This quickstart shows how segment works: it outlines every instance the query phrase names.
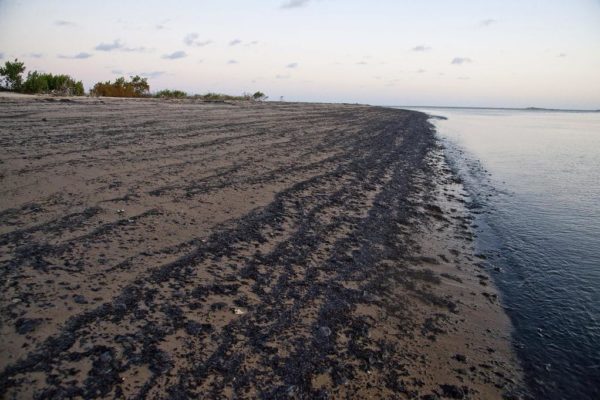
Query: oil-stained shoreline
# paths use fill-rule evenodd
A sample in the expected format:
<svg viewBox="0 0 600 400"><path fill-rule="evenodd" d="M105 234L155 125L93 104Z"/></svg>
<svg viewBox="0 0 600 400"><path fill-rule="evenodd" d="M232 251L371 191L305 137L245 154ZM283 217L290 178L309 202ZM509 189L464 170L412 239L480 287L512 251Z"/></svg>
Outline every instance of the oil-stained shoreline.
<svg viewBox="0 0 600 400"><path fill-rule="evenodd" d="M5 398L199 398L497 398L514 394L521 378L510 345L510 324L497 302L497 294L474 254L463 190L447 167L426 115L416 112L364 106L281 103L211 103L153 100L0 98L0 170L1 354L0 391Z"/></svg>

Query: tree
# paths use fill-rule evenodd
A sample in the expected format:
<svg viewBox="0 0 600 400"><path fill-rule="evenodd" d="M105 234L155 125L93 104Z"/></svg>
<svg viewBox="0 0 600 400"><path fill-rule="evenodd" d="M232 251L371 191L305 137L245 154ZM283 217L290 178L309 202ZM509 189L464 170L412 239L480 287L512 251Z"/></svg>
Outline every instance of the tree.
<svg viewBox="0 0 600 400"><path fill-rule="evenodd" d="M29 72L25 81L22 85L21 90L26 93L52 93L62 95L69 95L80 96L84 94L83 82L79 81L76 81L68 75L54 75L50 73L39 73L37 70L32 72Z"/></svg>
<svg viewBox="0 0 600 400"><path fill-rule="evenodd" d="M3 78L4 83L3 88L10 90L20 90L22 83L22 75L25 70L24 62L20 62L15 58L14 62L6 61L4 67L0 67L0 74Z"/></svg>
<svg viewBox="0 0 600 400"><path fill-rule="evenodd" d="M267 97L263 92L259 91L256 91L252 96L252 98L256 101L264 101L268 99L268 95Z"/></svg>
<svg viewBox="0 0 600 400"><path fill-rule="evenodd" d="M49 87L49 83L47 77L43 74L36 71L32 71L34 72L29 72L25 81L22 86L22 90L27 93L46 93L50 90Z"/></svg>
<svg viewBox="0 0 600 400"><path fill-rule="evenodd" d="M141 97L148 94L150 89L149 85L147 81L147 78L141 78L141 77L137 75L133 77L131 77L131 80L130 84L132 87L135 94L135 97Z"/></svg>
<svg viewBox="0 0 600 400"><path fill-rule="evenodd" d="M114 83L110 81L104 82L99 82L95 84L90 93L96 96L121 97L142 97L149 94L150 88L146 78L142 78L136 75L137 76L131 77L131 81L127 81L124 77L117 78Z"/></svg>

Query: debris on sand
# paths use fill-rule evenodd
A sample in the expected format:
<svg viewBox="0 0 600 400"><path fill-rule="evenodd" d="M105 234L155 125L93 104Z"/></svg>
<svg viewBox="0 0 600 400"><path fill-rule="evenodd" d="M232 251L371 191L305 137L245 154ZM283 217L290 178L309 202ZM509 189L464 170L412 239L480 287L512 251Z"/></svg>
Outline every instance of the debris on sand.
<svg viewBox="0 0 600 400"><path fill-rule="evenodd" d="M224 105L186 100L168 104L148 99L79 99L65 107L61 103L20 99L0 99L3 205L1 212L0 327L0 398L317 398L497 398L521 384L508 339L510 327L492 282L476 267L468 212L425 114L397 109L354 105L274 103Z"/></svg>

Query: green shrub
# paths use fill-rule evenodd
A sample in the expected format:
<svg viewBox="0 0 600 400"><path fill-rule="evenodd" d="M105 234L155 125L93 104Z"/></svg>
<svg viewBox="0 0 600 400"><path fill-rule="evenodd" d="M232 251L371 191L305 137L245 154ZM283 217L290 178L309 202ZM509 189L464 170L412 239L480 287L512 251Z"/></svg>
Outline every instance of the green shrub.
<svg viewBox="0 0 600 400"><path fill-rule="evenodd" d="M47 74L42 74L35 71L28 73L27 78L23 85L23 90L27 93L45 93L49 92L49 80Z"/></svg>
<svg viewBox="0 0 600 400"><path fill-rule="evenodd" d="M138 75L131 77L131 81L128 81L123 77L116 79L114 83L110 81L104 82L97 82L89 93L95 96L120 97L143 97L149 95L150 88L146 78L142 78Z"/></svg>
<svg viewBox="0 0 600 400"><path fill-rule="evenodd" d="M252 99L256 101L264 101L268 99L268 95L267 97L263 92L259 91L257 91L252 95Z"/></svg>
<svg viewBox="0 0 600 400"><path fill-rule="evenodd" d="M203 95L197 96L204 100L209 101L216 101L235 100L239 100L243 98L224 94L210 92Z"/></svg>
<svg viewBox="0 0 600 400"><path fill-rule="evenodd" d="M245 93L240 96L234 96L225 94L209 92L203 95L195 95L194 98L199 98L206 101L249 101L253 100L258 101L266 100L268 97L261 92L257 92L254 94Z"/></svg>
<svg viewBox="0 0 600 400"><path fill-rule="evenodd" d="M155 95L155 97L160 98L185 98L188 96L186 92L178 90L174 90L164 89L165 90L158 91Z"/></svg>
<svg viewBox="0 0 600 400"><path fill-rule="evenodd" d="M2 86L4 89L18 91L21 89L22 83L22 74L25 70L24 62L20 62L15 58L14 62L6 61L4 67L0 67L0 75L2 78L3 84Z"/></svg>
<svg viewBox="0 0 600 400"><path fill-rule="evenodd" d="M28 73L27 79L25 81L22 86L22 91L26 93L49 93L80 96L84 94L84 89L82 81L76 81L68 75L54 75L50 73L40 73L36 71Z"/></svg>

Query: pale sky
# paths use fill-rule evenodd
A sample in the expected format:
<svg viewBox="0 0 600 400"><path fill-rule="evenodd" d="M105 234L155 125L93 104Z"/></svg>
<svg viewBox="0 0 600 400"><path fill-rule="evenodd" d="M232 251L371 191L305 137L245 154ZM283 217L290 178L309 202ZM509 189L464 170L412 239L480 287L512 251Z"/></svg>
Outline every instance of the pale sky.
<svg viewBox="0 0 600 400"><path fill-rule="evenodd" d="M0 62L17 57L31 70L68 74L83 81L87 91L95 82L137 74L148 77L152 92L166 88L185 90L189 93L221 92L236 94L261 90L274 99L307 101L352 102L386 105L431 105L600 109L600 0L423 0L419 1L383 0L222 0L172 1L0 0Z"/></svg>

